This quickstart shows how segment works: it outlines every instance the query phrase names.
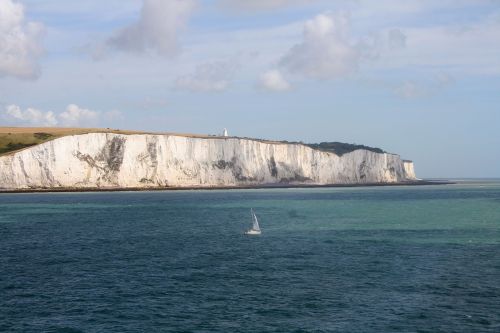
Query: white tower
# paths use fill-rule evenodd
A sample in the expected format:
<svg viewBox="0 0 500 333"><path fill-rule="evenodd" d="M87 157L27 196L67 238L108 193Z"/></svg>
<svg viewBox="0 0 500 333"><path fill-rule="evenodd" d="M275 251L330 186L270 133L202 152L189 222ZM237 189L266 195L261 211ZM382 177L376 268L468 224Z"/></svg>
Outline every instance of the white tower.
<svg viewBox="0 0 500 333"><path fill-rule="evenodd" d="M224 128L223 131L223 137L228 137L228 132L226 128Z"/></svg>

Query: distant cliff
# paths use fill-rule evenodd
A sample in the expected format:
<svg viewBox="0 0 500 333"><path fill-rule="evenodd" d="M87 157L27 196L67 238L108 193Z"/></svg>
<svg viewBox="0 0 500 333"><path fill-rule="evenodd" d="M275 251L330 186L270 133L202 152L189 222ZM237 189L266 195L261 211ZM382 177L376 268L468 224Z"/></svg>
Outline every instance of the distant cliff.
<svg viewBox="0 0 500 333"><path fill-rule="evenodd" d="M271 142L250 139L211 137L206 138L170 135L153 135L147 134L127 135L108 133L92 133L90 134L66 136L31 147L21 151L0 157L0 188L8 189L69 188L142 188L165 187L224 187L280 184L301 185L388 183L411 181L416 179L412 162L402 160L398 155L361 149L339 155L323 149L316 149L302 144Z"/></svg>

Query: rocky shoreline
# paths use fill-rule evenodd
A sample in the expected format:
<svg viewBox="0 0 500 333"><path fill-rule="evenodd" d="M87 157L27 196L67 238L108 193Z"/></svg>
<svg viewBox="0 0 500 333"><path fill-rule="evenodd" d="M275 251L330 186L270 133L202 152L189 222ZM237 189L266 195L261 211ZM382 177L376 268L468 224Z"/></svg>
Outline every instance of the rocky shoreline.
<svg viewBox="0 0 500 333"><path fill-rule="evenodd" d="M72 192L76 193L83 192L136 192L159 191L182 191L203 190L207 191L212 190L230 190L253 189L274 189L297 188L341 188L366 187L408 186L439 185L451 185L456 183L448 181L440 181L419 180L415 181L411 181L391 183L339 184L313 185L301 184L294 185L288 184L272 184L249 186L210 186L170 187L151 187L147 188L137 187L110 187L70 188L39 188L17 189L0 189L0 194L25 193L68 193Z"/></svg>

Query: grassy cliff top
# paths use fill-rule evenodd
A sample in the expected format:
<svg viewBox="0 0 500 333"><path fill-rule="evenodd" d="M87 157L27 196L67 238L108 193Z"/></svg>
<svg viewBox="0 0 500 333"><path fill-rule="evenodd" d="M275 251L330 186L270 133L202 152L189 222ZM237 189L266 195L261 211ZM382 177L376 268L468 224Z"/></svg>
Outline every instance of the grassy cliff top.
<svg viewBox="0 0 500 333"><path fill-rule="evenodd" d="M92 133L110 133L130 135L135 134L165 134L190 137L205 138L217 138L217 136L211 135L202 135L179 133L175 133L159 132L155 133L151 132L124 130L107 128L60 128L38 127L0 127L0 155L11 153L36 145L58 138L71 135L78 135ZM336 142L323 142L319 144L306 144L299 142L278 141L246 138L240 138L268 143L281 144L301 144L317 150L332 152L340 156L358 149L363 149L379 153L385 153L382 149L361 145L351 144Z"/></svg>
<svg viewBox="0 0 500 333"><path fill-rule="evenodd" d="M361 149L371 151L377 153L385 153L385 151L379 148L372 147L363 145L344 143L338 142L322 142L318 144L305 144L314 149L335 153L336 155L341 156L344 154L349 153L353 151Z"/></svg>
<svg viewBox="0 0 500 333"><path fill-rule="evenodd" d="M16 151L64 136L101 132L102 133L106 132L122 134L141 134L145 132L131 131L127 131L115 129L78 128L59 128L37 127L0 127L0 155Z"/></svg>
<svg viewBox="0 0 500 333"><path fill-rule="evenodd" d="M36 145L58 138L66 136L93 133L111 133L128 135L137 134L160 134L204 138L215 137L217 136L190 134L186 133L153 132L126 130L106 128L60 128L56 127L52 128L48 127L0 127L0 156L6 154L11 153Z"/></svg>

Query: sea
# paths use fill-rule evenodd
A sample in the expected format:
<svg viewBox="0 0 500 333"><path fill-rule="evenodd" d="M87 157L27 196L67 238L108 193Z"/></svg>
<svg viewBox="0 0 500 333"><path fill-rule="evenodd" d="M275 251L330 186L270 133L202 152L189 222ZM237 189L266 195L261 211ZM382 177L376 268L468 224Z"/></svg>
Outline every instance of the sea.
<svg viewBox="0 0 500 333"><path fill-rule="evenodd" d="M253 189L241 190L0 194L0 332L334 332L500 332L500 180L466 180L451 185L290 189ZM261 236L244 236L252 222L252 207L260 219Z"/></svg>

